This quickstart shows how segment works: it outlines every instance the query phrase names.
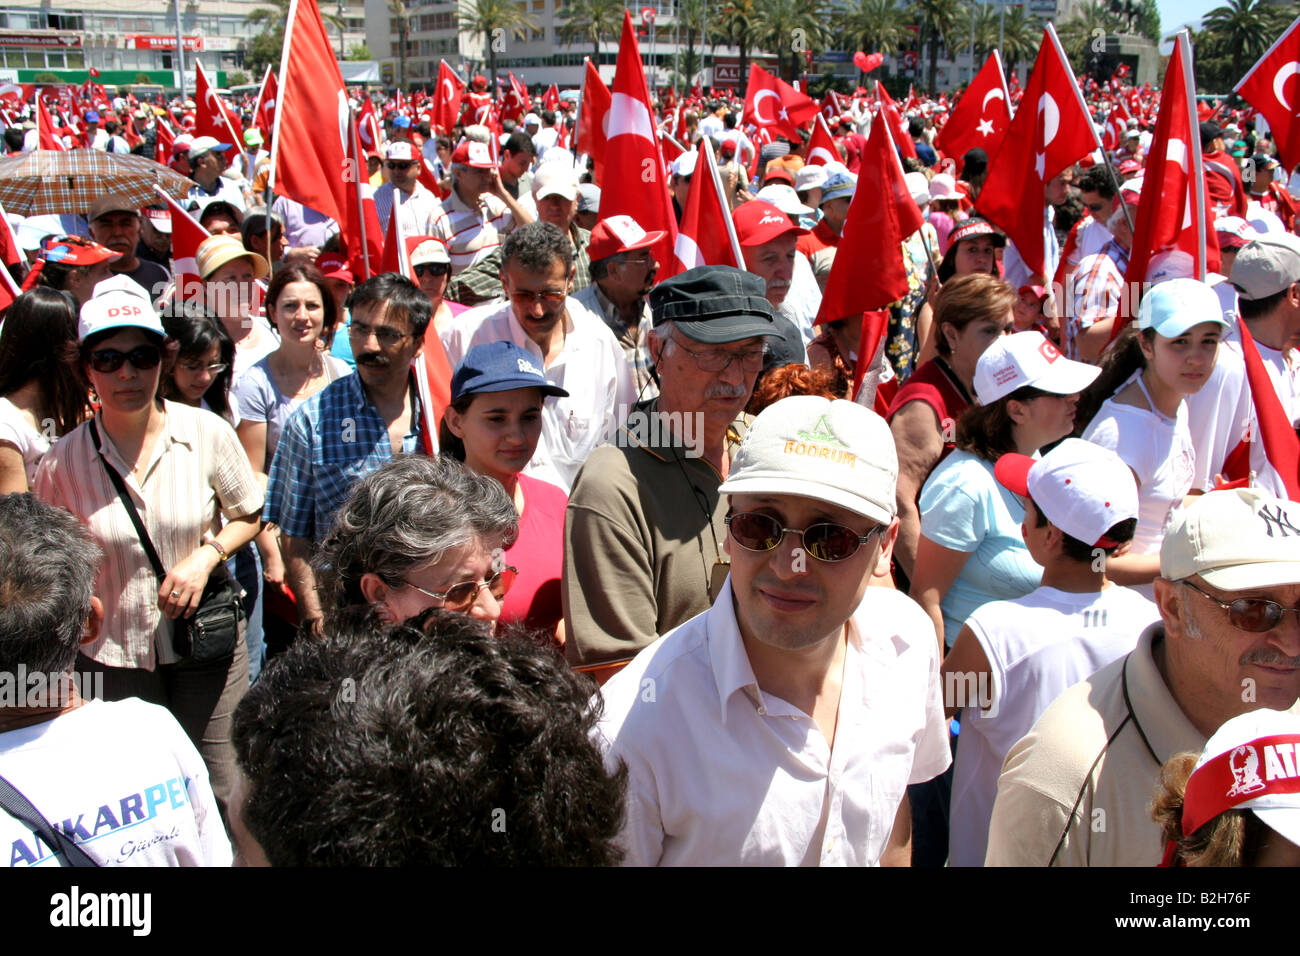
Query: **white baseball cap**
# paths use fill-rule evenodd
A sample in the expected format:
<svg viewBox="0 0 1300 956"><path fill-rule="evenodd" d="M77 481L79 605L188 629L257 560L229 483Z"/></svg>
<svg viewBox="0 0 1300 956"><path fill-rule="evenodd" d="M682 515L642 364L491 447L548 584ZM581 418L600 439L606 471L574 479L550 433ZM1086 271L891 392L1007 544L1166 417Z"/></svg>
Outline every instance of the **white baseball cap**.
<svg viewBox="0 0 1300 956"><path fill-rule="evenodd" d="M763 187L755 194L757 198L770 202L783 212L791 216L811 214L814 210L800 201L795 188L783 183L775 183Z"/></svg>
<svg viewBox="0 0 1300 956"><path fill-rule="evenodd" d="M997 481L1016 494L1032 498L1035 505L1048 521L1067 534L1089 546L1112 547L1121 543L1107 539L1107 532L1123 520L1138 518L1138 489L1132 470L1114 452L1083 439L1067 438L1040 459L1016 453L1006 453L999 458L994 468Z"/></svg>
<svg viewBox="0 0 1300 956"><path fill-rule="evenodd" d="M905 173L904 179L911 196L919 207L923 207L931 201L930 182L923 173L917 172Z"/></svg>
<svg viewBox="0 0 1300 956"><path fill-rule="evenodd" d="M166 333L147 291L127 275L117 275L95 284L92 297L81 307L78 326L78 340L83 341L93 334L111 329L132 327L144 329L165 339Z"/></svg>
<svg viewBox="0 0 1300 956"><path fill-rule="evenodd" d="M1300 736L1300 715L1266 708L1251 711L1229 719L1208 740L1186 785L1182 814L1183 834L1188 837L1220 814L1230 809L1249 809L1265 824L1292 843L1300 846L1300 792L1297 788Z"/></svg>
<svg viewBox="0 0 1300 956"><path fill-rule="evenodd" d="M767 407L755 418L733 460L729 478L718 488L721 494L780 494L814 498L886 524L895 517L898 464L894 440L886 421L866 407L852 402L805 395L787 397Z"/></svg>
<svg viewBox="0 0 1300 956"><path fill-rule="evenodd" d="M692 150L681 154L671 163L671 172L675 175L683 177L688 177L693 174L699 155L697 151Z"/></svg>
<svg viewBox="0 0 1300 956"><path fill-rule="evenodd" d="M804 191L822 187L827 179L827 172L824 166L820 164L807 164L798 170L795 175L795 186L796 192Z"/></svg>
<svg viewBox="0 0 1300 956"><path fill-rule="evenodd" d="M1277 499L1258 488L1238 488L1207 492L1178 513L1163 540L1160 552L1161 576L1174 582L1198 574L1214 588L1229 591L1300 583L1300 503Z"/></svg>
<svg viewBox="0 0 1300 956"><path fill-rule="evenodd" d="M567 163L550 162L541 164L534 174L531 188L535 199L541 199L553 195L558 195L567 200L572 201L578 197L578 177L575 168Z"/></svg>
<svg viewBox="0 0 1300 956"><path fill-rule="evenodd" d="M412 162L416 160L413 144L404 140L392 141L385 146L385 158L391 160Z"/></svg>
<svg viewBox="0 0 1300 956"><path fill-rule="evenodd" d="M445 241L435 237L430 237L414 246L409 255L409 262L412 267L428 264L450 264L450 257Z"/></svg>
<svg viewBox="0 0 1300 956"><path fill-rule="evenodd" d="M1142 297L1138 318L1138 329L1150 328L1164 338L1176 338L1195 326L1207 322L1215 322L1226 327L1219 298L1210 285L1191 278L1172 278L1155 285Z"/></svg>
<svg viewBox="0 0 1300 956"><path fill-rule="evenodd" d="M1053 394L1070 395L1080 392L1099 376L1101 368L1065 358L1052 343L1037 331L1025 331L1001 337L994 341L979 358L974 379L976 395L981 405L988 405L1023 387L1030 386Z"/></svg>
<svg viewBox="0 0 1300 956"><path fill-rule="evenodd" d="M960 199L960 195L956 189L954 176L944 173L938 173L930 180L929 187L930 200Z"/></svg>

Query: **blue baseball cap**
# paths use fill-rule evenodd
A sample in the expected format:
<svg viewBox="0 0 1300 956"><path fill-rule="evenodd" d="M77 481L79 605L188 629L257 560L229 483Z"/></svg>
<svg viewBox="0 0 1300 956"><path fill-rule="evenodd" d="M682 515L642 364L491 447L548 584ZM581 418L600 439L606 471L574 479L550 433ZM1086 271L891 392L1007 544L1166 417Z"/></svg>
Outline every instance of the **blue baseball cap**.
<svg viewBox="0 0 1300 956"><path fill-rule="evenodd" d="M451 399L453 403L463 396L480 393L505 391L524 388L539 388L545 396L569 396L568 392L548 381L535 356L509 341L497 341L471 347L454 372L451 384Z"/></svg>
<svg viewBox="0 0 1300 956"><path fill-rule="evenodd" d="M395 116L393 120L393 126L396 128L406 128L411 125L411 121L407 116L398 114L400 115Z"/></svg>
<svg viewBox="0 0 1300 956"><path fill-rule="evenodd" d="M1143 297L1139 306L1138 329L1150 328L1164 338L1176 338L1198 324L1212 322L1227 327L1218 296L1208 284L1190 278L1174 278L1154 285Z"/></svg>

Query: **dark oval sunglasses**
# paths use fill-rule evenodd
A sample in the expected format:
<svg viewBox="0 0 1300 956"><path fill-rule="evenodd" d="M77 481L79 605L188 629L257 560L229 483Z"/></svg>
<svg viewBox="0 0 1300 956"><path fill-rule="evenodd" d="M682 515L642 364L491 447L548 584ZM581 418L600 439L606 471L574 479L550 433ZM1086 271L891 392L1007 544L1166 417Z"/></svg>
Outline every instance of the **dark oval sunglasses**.
<svg viewBox="0 0 1300 956"><path fill-rule="evenodd" d="M90 355L90 365L96 371L102 373L115 373L128 361L136 370L149 370L158 366L161 360L161 350L155 345L140 345L127 352L114 349L105 349L93 351Z"/></svg>

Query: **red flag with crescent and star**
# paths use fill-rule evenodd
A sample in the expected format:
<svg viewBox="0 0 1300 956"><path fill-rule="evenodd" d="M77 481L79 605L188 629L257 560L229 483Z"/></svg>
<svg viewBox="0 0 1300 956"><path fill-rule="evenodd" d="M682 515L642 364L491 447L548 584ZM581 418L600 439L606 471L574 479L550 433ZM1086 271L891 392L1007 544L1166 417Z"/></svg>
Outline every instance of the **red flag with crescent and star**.
<svg viewBox="0 0 1300 956"><path fill-rule="evenodd" d="M806 162L810 165L818 164L822 165L843 161L824 117L820 113L815 117L808 145Z"/></svg>
<svg viewBox="0 0 1300 956"><path fill-rule="evenodd" d="M948 156L960 159L969 149L982 148L991 156L996 152L1011 123L1009 96L999 54L994 50L964 92L935 140L935 146Z"/></svg>
<svg viewBox="0 0 1300 956"><path fill-rule="evenodd" d="M430 121L444 133L449 133L456 122L465 89L465 85L445 61L440 61L436 87Z"/></svg>
<svg viewBox="0 0 1300 956"><path fill-rule="evenodd" d="M771 128L795 142L799 141L799 128L811 120L820 110L818 103L755 64L751 63L742 121L751 123L758 128Z"/></svg>
<svg viewBox="0 0 1300 956"><path fill-rule="evenodd" d="M1300 162L1300 82L1293 82L1300 74L1300 17L1298 17L1282 35L1236 86L1235 91L1250 103L1269 123L1281 162L1287 170L1293 170Z"/></svg>

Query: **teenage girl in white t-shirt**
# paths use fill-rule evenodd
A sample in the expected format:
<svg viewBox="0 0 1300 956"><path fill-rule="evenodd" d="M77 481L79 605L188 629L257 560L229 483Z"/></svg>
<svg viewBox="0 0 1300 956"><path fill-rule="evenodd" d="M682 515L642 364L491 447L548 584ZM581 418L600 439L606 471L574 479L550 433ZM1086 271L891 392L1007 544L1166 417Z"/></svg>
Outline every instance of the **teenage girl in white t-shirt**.
<svg viewBox="0 0 1300 956"><path fill-rule="evenodd" d="M68 293L38 286L19 296L8 308L0 335L0 494L28 492L40 461L54 440L76 427L88 414L88 387L72 364L64 359L65 353L75 354L77 335L77 315L74 301Z"/></svg>
<svg viewBox="0 0 1300 956"><path fill-rule="evenodd" d="M1104 360L1103 373L1081 398L1078 421L1090 421L1081 437L1116 452L1133 471L1139 486L1139 522L1130 552L1108 560L1107 572L1116 583L1148 586L1160 572L1159 549L1172 513L1193 490L1195 456L1184 397L1197 392L1207 381L1215 366L1220 337L1226 327L1215 293L1206 285L1193 279L1173 279L1155 286L1144 296L1138 323L1128 326ZM1093 417L1084 416L1104 398Z"/></svg>

